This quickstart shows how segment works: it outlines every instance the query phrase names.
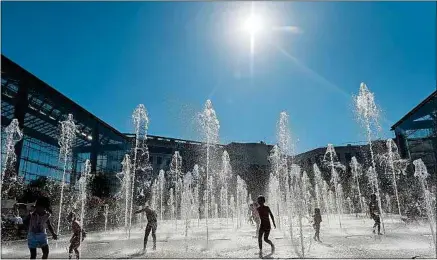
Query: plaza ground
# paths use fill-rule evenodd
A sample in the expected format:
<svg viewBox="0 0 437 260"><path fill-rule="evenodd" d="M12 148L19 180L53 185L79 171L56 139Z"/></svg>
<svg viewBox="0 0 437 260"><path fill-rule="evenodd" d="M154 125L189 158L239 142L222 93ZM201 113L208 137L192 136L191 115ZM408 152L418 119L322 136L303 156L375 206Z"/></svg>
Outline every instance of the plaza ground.
<svg viewBox="0 0 437 260"><path fill-rule="evenodd" d="M157 250L152 252L152 238L149 236L148 251L145 255L141 254L144 231L140 226L133 228L129 240L124 230L115 230L89 234L82 246L82 258L105 258L109 259L120 258L236 258L258 258L258 246L254 227L244 222L241 228L236 228L235 220L210 220L208 249L206 241L206 230L204 221L193 220L185 238L183 221L179 221L176 227L175 221L168 221L158 224L157 241ZM338 226L338 217L332 215L328 220L325 216L321 228L321 243L312 240L313 230L309 222L304 221L303 233L304 239L305 257L314 258L436 258L428 222L419 222L405 224L397 216L389 217L384 220L386 234L382 236L372 235L373 220L367 218L348 215L341 216L342 228ZM284 227L272 230L270 238L276 246L276 252L270 256L270 246L264 242L263 246L265 258L297 258L302 257L300 243L293 247L289 238L289 228ZM27 246L27 240L2 242L2 258L28 259L30 255ZM67 248L70 234L60 235L59 241L50 240L50 258L68 258ZM295 227L293 231L295 235L299 234L299 228ZM39 249L37 258L42 257ZM301 239L294 239L296 244Z"/></svg>

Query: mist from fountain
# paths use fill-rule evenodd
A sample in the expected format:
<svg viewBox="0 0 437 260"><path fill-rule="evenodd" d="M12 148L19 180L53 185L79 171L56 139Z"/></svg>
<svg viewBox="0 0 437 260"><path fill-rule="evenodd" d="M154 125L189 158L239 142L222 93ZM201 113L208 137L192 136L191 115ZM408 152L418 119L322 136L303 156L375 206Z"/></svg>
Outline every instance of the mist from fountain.
<svg viewBox="0 0 437 260"><path fill-rule="evenodd" d="M206 145L206 172L205 170L206 177L205 179L207 183L206 187L205 202L206 230L206 234L207 248L209 243L209 227L208 223L209 207L209 203L208 192L210 188L209 184L210 178L209 179L210 167L210 151L211 147L217 144L219 140L219 130L220 126L219 121L217 118L215 110L213 108L211 100L207 100L204 108L203 112L199 114L200 125L202 129L203 137L205 141Z"/></svg>
<svg viewBox="0 0 437 260"><path fill-rule="evenodd" d="M436 225L436 213L435 208L432 204L431 192L428 186L427 180L426 180L429 174L425 165L421 159L419 159L412 161L415 168L414 176L418 178L422 190L425 206L427 216L430 227L431 234L433 241L435 252L437 258L437 244L436 229L435 231Z"/></svg>
<svg viewBox="0 0 437 260"><path fill-rule="evenodd" d="M59 234L60 230L62 210L62 207L64 195L65 177L69 160L70 158L71 160L73 142L74 142L76 135L78 131L77 127L73 119L73 115L68 113L67 119L60 122L60 126L61 130L59 138L58 143L60 147L59 152L59 161L63 160L63 172L62 176L60 197L58 217L57 230L57 234Z"/></svg>
<svg viewBox="0 0 437 260"><path fill-rule="evenodd" d="M359 121L364 125L365 130L369 147L371 157L372 167L375 173L375 187L376 195L378 202L378 206L381 213L380 218L384 235L385 233L385 227L384 223L381 199L378 182L378 175L376 171L375 157L372 144L372 135L375 129L377 132L380 128L379 121L379 116L380 112L375 102L374 94L367 88L366 84L361 83L358 96L356 96L355 100L356 110L358 117Z"/></svg>

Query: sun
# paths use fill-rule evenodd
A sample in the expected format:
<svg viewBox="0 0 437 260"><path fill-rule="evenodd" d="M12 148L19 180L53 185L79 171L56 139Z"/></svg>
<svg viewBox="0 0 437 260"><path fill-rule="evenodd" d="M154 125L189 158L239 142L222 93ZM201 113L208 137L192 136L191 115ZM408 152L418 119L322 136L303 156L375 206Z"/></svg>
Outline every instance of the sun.
<svg viewBox="0 0 437 260"><path fill-rule="evenodd" d="M262 24L263 26L262 20L260 16L255 14L250 14L249 18L248 16L244 23L244 30L247 32L252 36L253 36L259 33L262 29Z"/></svg>

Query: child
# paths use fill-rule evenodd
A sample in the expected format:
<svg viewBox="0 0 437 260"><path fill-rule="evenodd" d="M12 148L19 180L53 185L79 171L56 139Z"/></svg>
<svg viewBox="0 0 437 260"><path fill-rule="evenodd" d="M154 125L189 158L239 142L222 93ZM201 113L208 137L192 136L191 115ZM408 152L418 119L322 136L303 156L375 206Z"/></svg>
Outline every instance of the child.
<svg viewBox="0 0 437 260"><path fill-rule="evenodd" d="M52 234L53 239L57 240L58 236L54 231L53 227L49 219L52 212L50 208L50 203L49 199L45 197L41 197L36 201L35 206L35 210L29 214L26 220L26 226L28 226L28 246L31 254L30 259L36 259L37 252L36 249L41 247L43 254L42 259L48 259L49 250L46 226Z"/></svg>
<svg viewBox="0 0 437 260"><path fill-rule="evenodd" d="M78 221L75 213L71 212L68 216L68 220L73 223L72 224L73 237L70 240L69 255L69 259L73 258L72 257L73 249L76 255L76 259L79 259L79 252L78 247L79 249L80 244L84 239L86 237L86 233L84 229L81 226L80 222Z"/></svg>
<svg viewBox="0 0 437 260"><path fill-rule="evenodd" d="M258 234L259 253L260 258L262 258L262 237L264 233L264 241L270 245L272 250L272 254L274 253L275 249L275 247L273 243L268 239L271 228L269 217L270 216L272 220L274 226L276 229L276 227L273 215L269 207L264 205L265 203L265 197L263 196L259 196L257 200L259 206L257 209L260 220L260 224Z"/></svg>
<svg viewBox="0 0 437 260"><path fill-rule="evenodd" d="M148 237L151 231L152 231L153 245L153 250L156 250L156 239L157 219L157 213L147 205L144 209L137 210L135 213L136 214L143 212L147 213L146 214L147 222L148 220L147 225L145 231L144 242L143 253L147 252L146 251L146 246L148 241Z"/></svg>
<svg viewBox="0 0 437 260"><path fill-rule="evenodd" d="M314 240L317 241L321 242L319 237L320 229L320 224L322 221L321 213L319 208L315 208L313 219L313 227L315 230Z"/></svg>
<svg viewBox="0 0 437 260"><path fill-rule="evenodd" d="M382 235L380 232L380 219L379 214L380 214L378 205L377 198L375 194L372 194L370 198L369 208L369 212L371 217L375 222L373 228L373 232L375 235L375 229L377 226L378 230L378 235Z"/></svg>

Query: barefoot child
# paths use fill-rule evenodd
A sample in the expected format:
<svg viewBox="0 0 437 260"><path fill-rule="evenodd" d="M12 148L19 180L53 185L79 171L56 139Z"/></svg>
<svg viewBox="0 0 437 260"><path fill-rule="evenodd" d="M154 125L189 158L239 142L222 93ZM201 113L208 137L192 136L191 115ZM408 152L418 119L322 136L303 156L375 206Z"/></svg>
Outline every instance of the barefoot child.
<svg viewBox="0 0 437 260"><path fill-rule="evenodd" d="M260 251L259 252L259 256L262 257L262 237L264 234L264 241L270 245L272 250L272 254L274 253L275 249L275 247L273 243L268 239L271 228L269 216L271 217L274 226L276 229L276 227L273 215L269 207L264 205L265 203L265 197L263 196L259 196L257 200L259 206L257 209L260 220L260 224L258 234L258 242Z"/></svg>
<svg viewBox="0 0 437 260"><path fill-rule="evenodd" d="M41 197L36 201L35 206L35 210L29 214L25 221L25 225L28 226L28 245L30 252L30 259L36 259L37 252L37 248L41 248L43 253L42 259L48 259L49 250L47 234L46 228L48 228L52 235L53 239L57 240L57 235L54 231L53 227L49 219L51 215L50 203L49 199L45 197Z"/></svg>
<svg viewBox="0 0 437 260"><path fill-rule="evenodd" d="M141 209L135 212L135 214L141 213L142 212L146 212L147 224L145 231L144 242L143 253L147 252L146 251L146 247L148 240L149 233L152 232L153 244L153 250L156 250L156 239L157 219L157 213L147 205L144 209Z"/></svg>
<svg viewBox="0 0 437 260"><path fill-rule="evenodd" d="M321 213L319 208L315 208L315 213L313 217L313 227L315 230L314 240L321 242L319 237L320 231L320 224L322 221Z"/></svg>
<svg viewBox="0 0 437 260"><path fill-rule="evenodd" d="M76 259L79 259L79 251L78 249L81 243L84 239L86 237L86 233L84 229L81 226L80 222L78 221L75 213L71 212L68 216L68 220L73 223L72 224L73 237L70 239L69 254L69 259L71 259L73 255L73 251L74 251L76 255Z"/></svg>

